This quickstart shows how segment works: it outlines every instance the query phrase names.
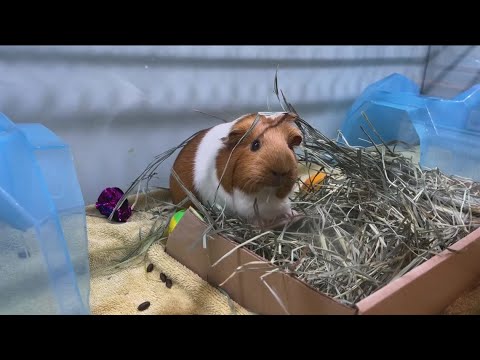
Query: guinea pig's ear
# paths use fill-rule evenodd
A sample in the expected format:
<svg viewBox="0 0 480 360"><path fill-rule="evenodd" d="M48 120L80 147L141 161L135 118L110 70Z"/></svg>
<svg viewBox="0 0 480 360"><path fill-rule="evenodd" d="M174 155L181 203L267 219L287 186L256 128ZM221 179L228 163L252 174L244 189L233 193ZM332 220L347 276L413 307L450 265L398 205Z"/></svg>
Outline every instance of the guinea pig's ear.
<svg viewBox="0 0 480 360"><path fill-rule="evenodd" d="M293 147L298 146L302 143L303 139L303 137L301 135L297 134L298 135L294 135L294 136L290 142L290 145Z"/></svg>
<svg viewBox="0 0 480 360"><path fill-rule="evenodd" d="M284 115L285 116L285 120L288 121L292 121L292 122L298 119L298 115L297 115L294 113L290 112Z"/></svg>
<svg viewBox="0 0 480 360"><path fill-rule="evenodd" d="M228 149L233 149L237 144L243 136L245 134L245 130L240 128L237 128L233 127L228 136L223 138L222 140Z"/></svg>
<svg viewBox="0 0 480 360"><path fill-rule="evenodd" d="M293 148L298 146L302 143L303 139L303 137L301 131L296 127L294 127L289 137L289 147L293 149Z"/></svg>

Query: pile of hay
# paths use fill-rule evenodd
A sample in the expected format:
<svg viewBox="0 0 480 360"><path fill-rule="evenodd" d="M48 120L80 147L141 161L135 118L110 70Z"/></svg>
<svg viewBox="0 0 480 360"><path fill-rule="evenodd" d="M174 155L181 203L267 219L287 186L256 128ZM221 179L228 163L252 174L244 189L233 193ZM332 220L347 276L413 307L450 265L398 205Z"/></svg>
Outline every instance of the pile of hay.
<svg viewBox="0 0 480 360"><path fill-rule="evenodd" d="M299 190L292 199L293 207L301 216L298 220L275 230L263 231L235 218L229 218L215 207L204 207L192 193L188 196L208 224L210 232L220 233L263 257L283 270L292 274L320 291L345 304L352 305L445 249L474 230L479 226L480 206L480 185L470 180L446 175L437 169L423 169L415 162L385 144L379 136L375 141L370 138L371 146L363 148L351 147L344 141L329 139L299 116L297 124L304 134L304 141L298 152L300 162L305 168L317 169L327 175L320 187L310 191ZM158 156L136 180L126 192L124 198L136 190L147 193L151 188L149 184L158 166L186 142ZM166 224L177 208L171 206L157 214L163 217L163 223L148 240L148 244L164 238L163 233ZM285 111L296 112L283 96L283 107ZM133 255L138 256L149 246L140 246ZM365 116L365 126L372 126Z"/></svg>

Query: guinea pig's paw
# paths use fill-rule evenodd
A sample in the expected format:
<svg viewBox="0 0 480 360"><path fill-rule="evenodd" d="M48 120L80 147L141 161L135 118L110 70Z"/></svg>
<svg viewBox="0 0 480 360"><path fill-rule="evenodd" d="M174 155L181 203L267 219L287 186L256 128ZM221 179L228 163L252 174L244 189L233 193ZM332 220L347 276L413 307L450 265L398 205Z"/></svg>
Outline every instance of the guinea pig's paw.
<svg viewBox="0 0 480 360"><path fill-rule="evenodd" d="M291 220L291 219L296 217L300 215L299 214L296 210L290 209L288 211L281 215L276 219L281 220Z"/></svg>
<svg viewBox="0 0 480 360"><path fill-rule="evenodd" d="M292 209L290 215L289 213L290 217L295 217L299 216L299 213L295 210Z"/></svg>
<svg viewBox="0 0 480 360"><path fill-rule="evenodd" d="M256 229L264 229L267 225L266 221L264 219L257 217L252 218L248 219L248 223Z"/></svg>
<svg viewBox="0 0 480 360"><path fill-rule="evenodd" d="M291 225L295 223L302 218L302 214L293 209L286 213L277 219L278 221L279 226Z"/></svg>
<svg viewBox="0 0 480 360"><path fill-rule="evenodd" d="M295 214L299 214L297 213L288 212L283 214L268 222L268 228L271 229L277 229L282 228L286 225L289 225L295 218Z"/></svg>
<svg viewBox="0 0 480 360"><path fill-rule="evenodd" d="M263 231L271 230L275 228L277 223L277 219L254 218L249 221L250 225L252 225L254 229L260 230Z"/></svg>
<svg viewBox="0 0 480 360"><path fill-rule="evenodd" d="M259 218L258 217L254 218L249 221L251 225L255 228L263 230L271 230L281 228L293 221L299 216L298 212L294 210L290 210L276 217L271 219Z"/></svg>

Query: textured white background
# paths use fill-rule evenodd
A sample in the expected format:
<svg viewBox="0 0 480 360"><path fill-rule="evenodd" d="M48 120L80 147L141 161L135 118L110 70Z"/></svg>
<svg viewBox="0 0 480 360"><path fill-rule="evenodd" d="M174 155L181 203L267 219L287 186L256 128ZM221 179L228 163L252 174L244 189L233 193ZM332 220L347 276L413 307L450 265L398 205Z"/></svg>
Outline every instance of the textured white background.
<svg viewBox="0 0 480 360"><path fill-rule="evenodd" d="M401 73L421 85L426 65L427 46L137 46L66 46L22 47L0 46L0 111L16 123L31 122L44 124L71 145L78 176L86 203L93 203L104 186L118 186L125 189L156 155L177 144L198 130L218 124L219 120L193 112L197 109L232 120L243 113L268 110L267 103L274 109L280 109L272 93L276 66L280 66L279 85L284 91L288 99L305 118L330 136L334 135L350 105L366 86L394 72ZM163 185L167 185L168 174L173 157L160 168Z"/></svg>

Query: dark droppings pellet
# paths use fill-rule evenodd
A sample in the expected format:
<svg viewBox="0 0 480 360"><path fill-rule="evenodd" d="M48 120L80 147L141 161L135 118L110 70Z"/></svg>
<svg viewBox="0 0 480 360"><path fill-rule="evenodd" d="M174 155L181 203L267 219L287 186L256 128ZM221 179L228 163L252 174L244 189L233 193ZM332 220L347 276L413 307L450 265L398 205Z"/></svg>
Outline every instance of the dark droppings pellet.
<svg viewBox="0 0 480 360"><path fill-rule="evenodd" d="M166 279L166 286L167 288L171 288L172 286L172 280L170 279Z"/></svg>
<svg viewBox="0 0 480 360"><path fill-rule="evenodd" d="M150 263L147 268L146 270L147 272L151 272L153 270L154 266L152 263Z"/></svg>
<svg viewBox="0 0 480 360"><path fill-rule="evenodd" d="M151 302L148 301L144 302L138 306L138 310L141 311L143 311L149 308L150 304L150 303Z"/></svg>
<svg viewBox="0 0 480 360"><path fill-rule="evenodd" d="M166 282L167 280L167 278L165 274L164 273L160 273L160 278L162 282Z"/></svg>

